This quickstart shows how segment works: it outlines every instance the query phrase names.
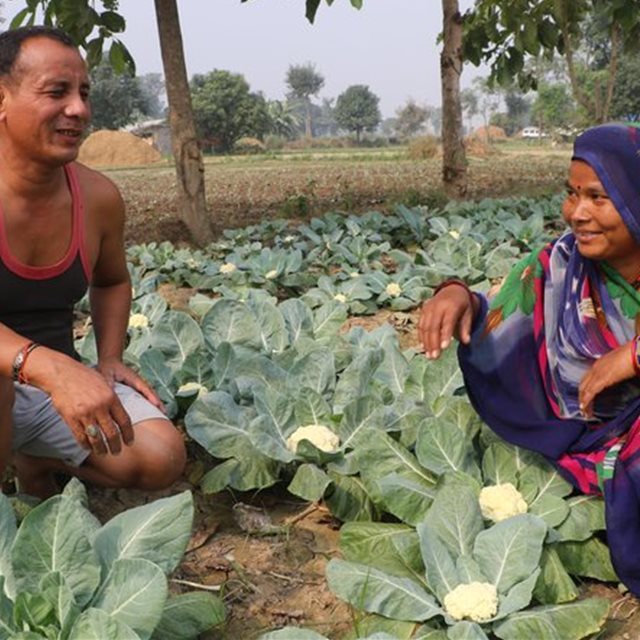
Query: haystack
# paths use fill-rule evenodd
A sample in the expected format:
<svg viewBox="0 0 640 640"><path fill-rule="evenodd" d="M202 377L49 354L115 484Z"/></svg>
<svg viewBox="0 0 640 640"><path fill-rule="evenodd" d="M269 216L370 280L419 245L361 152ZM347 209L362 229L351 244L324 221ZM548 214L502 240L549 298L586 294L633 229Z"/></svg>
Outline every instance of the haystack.
<svg viewBox="0 0 640 640"><path fill-rule="evenodd" d="M479 127L472 132L469 137L481 140L485 142L490 141L494 142L501 141L505 141L507 137L505 131L500 127L490 125L486 127Z"/></svg>
<svg viewBox="0 0 640 640"><path fill-rule="evenodd" d="M127 132L121 131L100 130L91 134L83 143L80 149L78 160L91 167L112 167L117 166L124 167L128 166L152 164L164 160L161 154L155 147L139 137Z"/></svg>

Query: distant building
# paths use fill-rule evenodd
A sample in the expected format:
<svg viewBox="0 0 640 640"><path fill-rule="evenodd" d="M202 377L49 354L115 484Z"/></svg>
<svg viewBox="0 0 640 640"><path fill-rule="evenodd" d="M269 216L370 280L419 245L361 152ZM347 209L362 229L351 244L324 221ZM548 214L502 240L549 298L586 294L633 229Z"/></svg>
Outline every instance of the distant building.
<svg viewBox="0 0 640 640"><path fill-rule="evenodd" d="M171 140L169 124L165 118L149 120L126 126L124 130L141 138L158 149L163 156L171 155Z"/></svg>

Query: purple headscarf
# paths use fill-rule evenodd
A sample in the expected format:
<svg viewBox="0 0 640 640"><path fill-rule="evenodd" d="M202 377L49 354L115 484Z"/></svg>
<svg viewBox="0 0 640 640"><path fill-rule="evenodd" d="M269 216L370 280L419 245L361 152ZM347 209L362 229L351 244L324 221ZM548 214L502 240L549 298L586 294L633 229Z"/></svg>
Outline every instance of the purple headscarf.
<svg viewBox="0 0 640 640"><path fill-rule="evenodd" d="M573 159L582 160L589 164L598 176L604 188L635 240L640 244L640 136L637 126L621 124L606 124L588 129L575 139Z"/></svg>

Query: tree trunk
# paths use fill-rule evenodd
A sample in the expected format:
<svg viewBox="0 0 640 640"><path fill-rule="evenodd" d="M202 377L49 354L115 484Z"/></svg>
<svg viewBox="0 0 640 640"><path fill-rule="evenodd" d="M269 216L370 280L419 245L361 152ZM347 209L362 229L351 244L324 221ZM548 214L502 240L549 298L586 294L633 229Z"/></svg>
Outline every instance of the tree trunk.
<svg viewBox="0 0 640 640"><path fill-rule="evenodd" d="M448 195L455 197L462 197L466 191L466 171L467 165L463 140L462 112L460 97L460 77L462 70L462 18L459 11L458 0L442 0L443 14L443 47L441 55L442 111L443 171L443 184Z"/></svg>
<svg viewBox="0 0 640 640"><path fill-rule="evenodd" d="M311 101L308 95L305 100L305 105L306 109L305 116L305 136L309 139L313 137L312 121L311 108Z"/></svg>
<svg viewBox="0 0 640 640"><path fill-rule="evenodd" d="M204 178L204 167L201 152L197 140L189 87L187 77L177 5L177 0L154 0L168 101L172 148L176 168L179 215L187 226L195 243L202 246L214 240L206 206Z"/></svg>

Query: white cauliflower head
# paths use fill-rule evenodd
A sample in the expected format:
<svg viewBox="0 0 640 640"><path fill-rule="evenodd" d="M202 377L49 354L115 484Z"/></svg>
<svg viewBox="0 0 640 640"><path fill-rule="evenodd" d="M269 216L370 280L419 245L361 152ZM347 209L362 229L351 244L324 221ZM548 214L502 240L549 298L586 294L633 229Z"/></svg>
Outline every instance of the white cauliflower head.
<svg viewBox="0 0 640 640"><path fill-rule="evenodd" d="M235 264L231 263L225 263L221 265L219 269L220 273L225 274L230 274L234 272L237 268Z"/></svg>
<svg viewBox="0 0 640 640"><path fill-rule="evenodd" d="M446 611L451 617L457 620L468 619L478 622L484 622L494 617L498 609L498 594L494 584L482 582L472 582L465 584L460 584L445 596L443 604Z"/></svg>
<svg viewBox="0 0 640 640"><path fill-rule="evenodd" d="M140 313L135 313L129 316L128 328L145 328L149 326L149 321L148 317L144 314Z"/></svg>
<svg viewBox="0 0 640 640"><path fill-rule="evenodd" d="M387 294L391 297L399 297L402 292L400 285L394 282L392 282L387 285L385 290Z"/></svg>
<svg viewBox="0 0 640 640"><path fill-rule="evenodd" d="M278 272L276 269L272 269L266 273L264 277L268 280L270 280L276 278L278 274Z"/></svg>
<svg viewBox="0 0 640 640"><path fill-rule="evenodd" d="M450 236L457 240L460 238L460 232L455 229L453 229L448 232Z"/></svg>
<svg viewBox="0 0 640 640"><path fill-rule="evenodd" d="M336 293L338 294L334 295L334 300L341 303L346 303L347 301L347 296L341 293Z"/></svg>
<svg viewBox="0 0 640 640"><path fill-rule="evenodd" d="M528 506L521 493L516 489L512 483L501 484L484 487L481 491L479 497L479 502L482 514L484 518L499 522L515 515L528 512Z"/></svg>
<svg viewBox="0 0 640 640"><path fill-rule="evenodd" d="M332 430L325 426L320 424L312 424L300 427L288 438L286 443L288 449L295 453L300 441L307 440L324 452L333 453L339 448L340 442L339 438Z"/></svg>
<svg viewBox="0 0 640 640"><path fill-rule="evenodd" d="M208 389L203 385L197 382L187 382L179 387L176 395L183 396L190 396L196 394L199 396L208 392Z"/></svg>
<svg viewBox="0 0 640 640"><path fill-rule="evenodd" d="M349 273L350 278L354 279L360 277L360 272L355 271Z"/></svg>

